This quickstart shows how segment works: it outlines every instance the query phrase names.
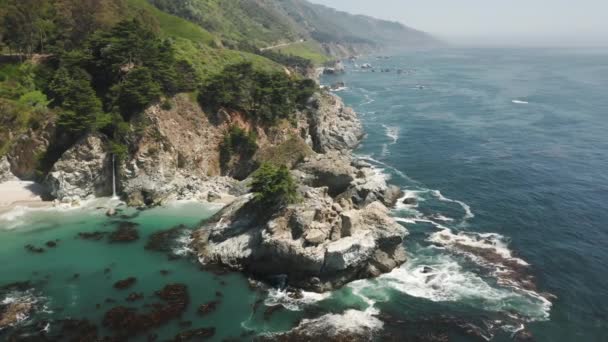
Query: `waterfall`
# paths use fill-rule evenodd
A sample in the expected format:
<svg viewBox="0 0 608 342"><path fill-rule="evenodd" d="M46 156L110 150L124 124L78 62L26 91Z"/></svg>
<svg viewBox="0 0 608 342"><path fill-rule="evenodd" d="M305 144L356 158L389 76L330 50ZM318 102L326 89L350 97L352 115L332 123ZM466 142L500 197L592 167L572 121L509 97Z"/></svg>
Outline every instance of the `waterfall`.
<svg viewBox="0 0 608 342"><path fill-rule="evenodd" d="M116 199L117 198L116 189L116 175L115 160L115 156L113 153L112 158L112 198Z"/></svg>

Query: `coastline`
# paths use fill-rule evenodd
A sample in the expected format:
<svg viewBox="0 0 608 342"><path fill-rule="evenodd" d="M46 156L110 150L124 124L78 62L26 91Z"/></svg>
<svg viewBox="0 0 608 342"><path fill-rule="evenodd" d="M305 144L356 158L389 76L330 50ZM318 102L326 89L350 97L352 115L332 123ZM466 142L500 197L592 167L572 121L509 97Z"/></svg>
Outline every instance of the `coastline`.
<svg viewBox="0 0 608 342"><path fill-rule="evenodd" d="M53 202L43 200L43 195L45 192L45 188L41 185L34 182L15 180L10 180L0 184L0 215L9 212L17 207L38 208L45 208L53 206Z"/></svg>

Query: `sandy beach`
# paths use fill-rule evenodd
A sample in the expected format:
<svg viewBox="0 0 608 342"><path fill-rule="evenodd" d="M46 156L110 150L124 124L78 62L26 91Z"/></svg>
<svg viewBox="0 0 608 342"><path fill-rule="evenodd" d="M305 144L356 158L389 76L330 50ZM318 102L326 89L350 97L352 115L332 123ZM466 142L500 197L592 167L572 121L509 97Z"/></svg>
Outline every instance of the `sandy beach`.
<svg viewBox="0 0 608 342"><path fill-rule="evenodd" d="M0 183L0 214L7 212L18 206L22 206L38 208L51 206L53 202L47 202L43 201L42 196L45 190L43 186L34 182L14 180Z"/></svg>

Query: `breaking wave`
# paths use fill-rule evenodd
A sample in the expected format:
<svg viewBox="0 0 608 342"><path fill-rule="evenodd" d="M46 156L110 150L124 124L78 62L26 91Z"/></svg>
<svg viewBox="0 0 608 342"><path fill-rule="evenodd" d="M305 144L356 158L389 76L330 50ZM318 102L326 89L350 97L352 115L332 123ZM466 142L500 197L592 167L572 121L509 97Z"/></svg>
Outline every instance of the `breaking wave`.
<svg viewBox="0 0 608 342"><path fill-rule="evenodd" d="M385 135L392 140L392 144L396 144L399 138L400 128L396 126L391 126L383 125L383 126L385 129Z"/></svg>
<svg viewBox="0 0 608 342"><path fill-rule="evenodd" d="M318 293L303 291L299 292L297 297L285 290L270 288L267 297L263 303L267 306L271 306L282 305L286 309L292 311L301 311L305 306L317 303L330 297L331 293L328 292L324 293Z"/></svg>
<svg viewBox="0 0 608 342"><path fill-rule="evenodd" d="M439 200L445 202L455 203L460 205L465 212L464 220L468 219L476 217L475 216L470 206L462 201L450 199L443 196L441 192L438 190L431 190L432 194Z"/></svg>

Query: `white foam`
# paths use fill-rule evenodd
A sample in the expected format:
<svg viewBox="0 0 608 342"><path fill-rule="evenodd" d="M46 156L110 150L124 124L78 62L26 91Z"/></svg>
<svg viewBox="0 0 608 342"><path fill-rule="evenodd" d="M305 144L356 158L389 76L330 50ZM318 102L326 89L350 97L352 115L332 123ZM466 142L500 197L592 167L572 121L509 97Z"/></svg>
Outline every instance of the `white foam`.
<svg viewBox="0 0 608 342"><path fill-rule="evenodd" d="M291 297L287 291L273 288L268 291L268 295L264 303L267 306L271 306L282 305L286 309L292 311L301 311L304 306L310 305L326 299L330 297L331 293L318 293L303 291L300 293L302 298L295 298Z"/></svg>
<svg viewBox="0 0 608 342"><path fill-rule="evenodd" d="M374 163L384 167L385 168L392 170L394 172L399 176L404 179L413 183L418 183L418 182L412 179L406 175L406 174L399 170L383 162L377 160L368 155L357 155L356 157L362 160Z"/></svg>
<svg viewBox="0 0 608 342"><path fill-rule="evenodd" d="M382 147L381 155L384 157L388 156L390 153L388 148L388 144L383 144Z"/></svg>
<svg viewBox="0 0 608 342"><path fill-rule="evenodd" d="M397 142L399 138L400 128L397 126L391 126L383 125L384 129L385 127L385 132L386 136L392 140L392 144L398 143Z"/></svg>
<svg viewBox="0 0 608 342"><path fill-rule="evenodd" d="M16 206L9 211L0 215L0 226L4 229L11 230L27 224L29 216L41 213L59 213L93 209L97 207L114 207L122 202L111 198L93 198L91 199L83 200L74 205L71 203L56 203L52 206L40 207Z"/></svg>
<svg viewBox="0 0 608 342"><path fill-rule="evenodd" d="M317 333L323 336L338 337L347 334L354 334L368 338L371 338L374 333L381 330L384 325L382 321L366 312L351 309L339 314L327 314L314 319L304 319L295 329L308 336L313 337L318 336Z"/></svg>
<svg viewBox="0 0 608 342"><path fill-rule="evenodd" d="M177 246L173 248L173 254L184 257L182 256L194 255L195 251L192 246L194 239L192 236L192 232L188 230L184 230L181 236L176 239Z"/></svg>
<svg viewBox="0 0 608 342"><path fill-rule="evenodd" d="M511 251L508 247L507 243L502 235L494 233L482 233L462 232L454 233L451 229L443 227L444 229L431 235L428 240L435 243L451 248L458 249L457 245L460 245L492 251L505 259L511 260L525 266L530 265L522 259L513 256Z"/></svg>
<svg viewBox="0 0 608 342"><path fill-rule="evenodd" d="M528 101L518 100L512 100L512 103L517 104L529 104L529 102Z"/></svg>
<svg viewBox="0 0 608 342"><path fill-rule="evenodd" d="M447 217L440 214L435 214L431 216L432 219L437 220L444 222L453 222L454 220L453 218Z"/></svg>
<svg viewBox="0 0 608 342"><path fill-rule="evenodd" d="M465 212L464 220L468 219L476 217L475 216L472 211L469 205L461 201L447 198L444 196L442 194L439 190L432 190L431 192L438 200L446 202L455 203L459 204L463 209Z"/></svg>
<svg viewBox="0 0 608 342"><path fill-rule="evenodd" d="M340 92L348 89L348 87L339 87L337 88L331 88L330 91L335 92Z"/></svg>
<svg viewBox="0 0 608 342"><path fill-rule="evenodd" d="M20 292L14 292L16 293L7 294L5 298L0 302L1 305L20 304L27 304L32 306L31 312L35 311L34 310L33 306L38 303L40 299L35 297L30 291L24 292L26 293ZM8 326L13 326L18 325L23 322L29 319L28 313L20 313L15 316L15 323ZM0 327L0 331L2 330Z"/></svg>
<svg viewBox="0 0 608 342"><path fill-rule="evenodd" d="M378 281L386 286L415 297L424 298L436 302L460 302L486 310L498 312L513 311L520 312L531 319L547 319L551 305L548 301L538 298L537 294L526 291L515 291L509 288L494 287L481 277L472 272L464 270L460 264L449 255L434 252L434 255L415 255L407 263L387 274L381 276ZM435 249L429 248L427 252Z"/></svg>

